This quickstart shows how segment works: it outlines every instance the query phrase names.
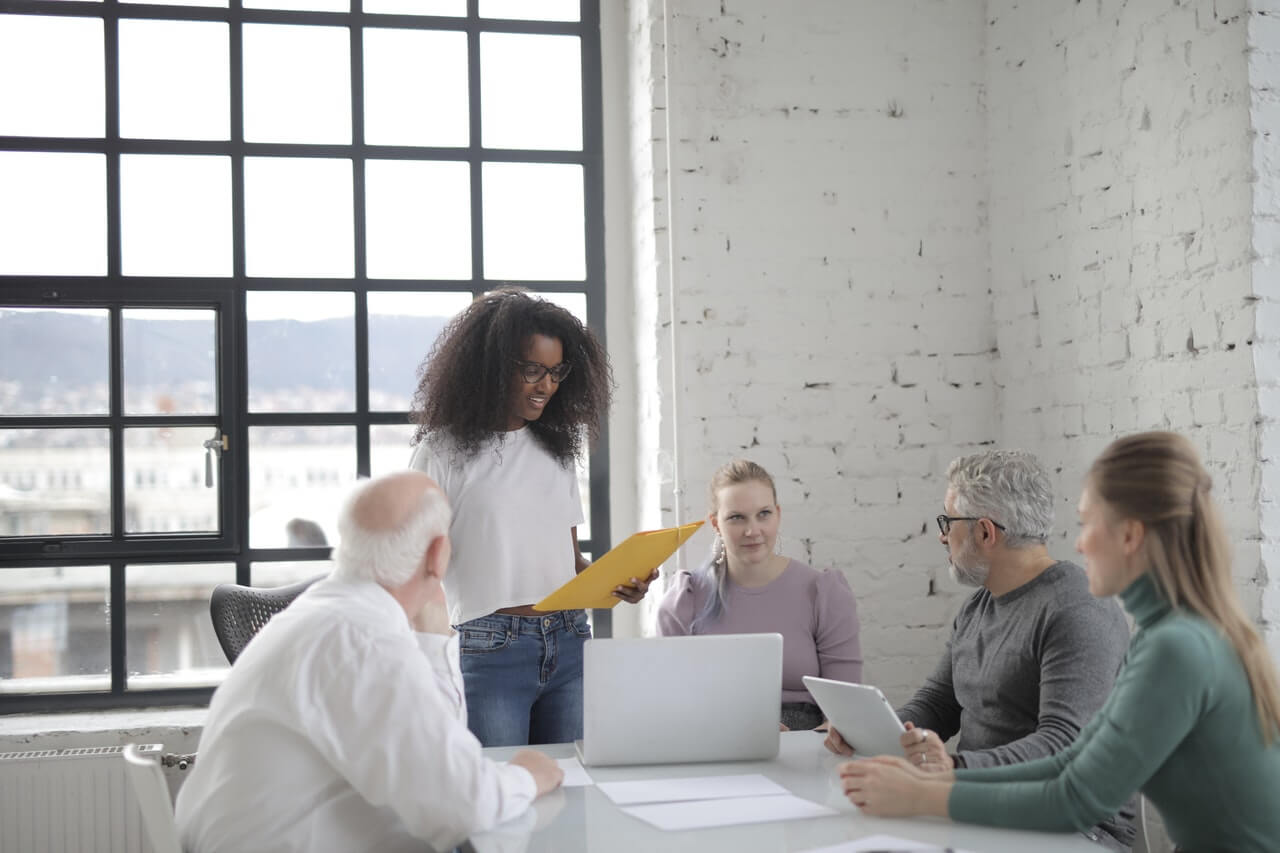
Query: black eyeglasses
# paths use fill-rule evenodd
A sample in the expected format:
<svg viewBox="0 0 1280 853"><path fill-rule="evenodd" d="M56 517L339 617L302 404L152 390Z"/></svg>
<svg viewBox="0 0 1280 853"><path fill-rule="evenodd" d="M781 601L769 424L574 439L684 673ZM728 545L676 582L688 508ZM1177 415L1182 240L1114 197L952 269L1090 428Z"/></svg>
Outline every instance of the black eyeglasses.
<svg viewBox="0 0 1280 853"><path fill-rule="evenodd" d="M534 384L540 382L544 376L549 375L553 382L560 384L570 373L572 366L570 362L562 362L551 369L538 362L526 361L517 361L521 377L527 384Z"/></svg>
<svg viewBox="0 0 1280 853"><path fill-rule="evenodd" d="M1007 530L1004 526L990 518L984 517L954 517L943 514L936 517L936 521L942 535L947 536L952 522L957 521L977 521L983 518L987 518L994 526L1002 531Z"/></svg>

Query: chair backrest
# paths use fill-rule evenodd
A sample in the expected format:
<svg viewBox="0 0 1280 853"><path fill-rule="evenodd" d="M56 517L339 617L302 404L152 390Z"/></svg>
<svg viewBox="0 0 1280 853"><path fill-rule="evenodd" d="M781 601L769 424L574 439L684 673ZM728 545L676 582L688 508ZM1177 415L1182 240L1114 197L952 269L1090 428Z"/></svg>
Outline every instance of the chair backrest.
<svg viewBox="0 0 1280 853"><path fill-rule="evenodd" d="M1150 839L1147 832L1146 807L1146 797L1139 794L1137 798L1138 807L1135 820L1136 836L1132 848L1132 853L1152 853Z"/></svg>
<svg viewBox="0 0 1280 853"><path fill-rule="evenodd" d="M167 784L157 761L139 754L135 744L127 744L121 753L126 764L127 772L141 811L144 831L155 853L182 853Z"/></svg>
<svg viewBox="0 0 1280 853"><path fill-rule="evenodd" d="M254 635L277 613L283 610L308 587L319 579L322 575L290 585L271 588L257 588L231 584L220 584L213 589L210 602L210 612L215 634L229 662L233 663Z"/></svg>

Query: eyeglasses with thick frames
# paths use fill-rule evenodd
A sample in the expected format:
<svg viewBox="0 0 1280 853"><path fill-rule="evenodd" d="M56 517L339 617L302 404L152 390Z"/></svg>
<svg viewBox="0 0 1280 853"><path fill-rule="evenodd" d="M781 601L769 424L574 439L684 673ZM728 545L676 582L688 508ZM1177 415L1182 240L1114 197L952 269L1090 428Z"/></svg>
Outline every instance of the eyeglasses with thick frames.
<svg viewBox="0 0 1280 853"><path fill-rule="evenodd" d="M1006 530L1005 526L987 517L954 517L943 514L936 517L936 521L942 535L947 536L952 522L957 521L978 521L984 518L989 521L997 528L1002 531Z"/></svg>
<svg viewBox="0 0 1280 853"><path fill-rule="evenodd" d="M561 383L570 373L572 366L569 362L563 362L551 368L537 362L527 361L516 361L521 376L526 384L535 384L541 381L543 377L549 375L553 382L557 384Z"/></svg>

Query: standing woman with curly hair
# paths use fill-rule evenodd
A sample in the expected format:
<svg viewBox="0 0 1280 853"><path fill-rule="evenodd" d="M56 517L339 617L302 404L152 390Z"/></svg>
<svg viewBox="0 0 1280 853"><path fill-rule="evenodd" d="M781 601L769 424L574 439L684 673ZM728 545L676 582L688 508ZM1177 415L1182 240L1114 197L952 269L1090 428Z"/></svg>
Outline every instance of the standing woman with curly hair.
<svg viewBox="0 0 1280 853"><path fill-rule="evenodd" d="M480 296L442 331L422 368L414 402L415 448L410 466L432 476L448 496L454 514L450 532L453 551L445 581L450 620L460 634L460 656L470 728L485 746L569 742L582 737L582 651L590 632L584 610L541 612L531 606L588 566L578 547L576 527L584 521L575 465L606 418L613 382L606 354L594 335L567 310L519 289L502 288ZM634 603L642 599L655 575L615 589L615 597Z"/></svg>

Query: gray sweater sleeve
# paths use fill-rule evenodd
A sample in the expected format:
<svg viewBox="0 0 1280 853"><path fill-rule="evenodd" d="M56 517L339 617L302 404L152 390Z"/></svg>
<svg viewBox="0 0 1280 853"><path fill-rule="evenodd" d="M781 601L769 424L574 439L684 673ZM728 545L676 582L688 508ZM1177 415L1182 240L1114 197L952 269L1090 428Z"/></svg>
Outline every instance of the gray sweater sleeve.
<svg viewBox="0 0 1280 853"><path fill-rule="evenodd" d="M959 752L964 767L975 768L1015 764L1055 754L1070 745L1083 727L1103 705L1122 662L1127 645L1127 627L1113 601L1084 602L1053 611L1033 640L1038 646L1040 666L1039 711L1035 730L1025 736L991 749Z"/></svg>
<svg viewBox="0 0 1280 853"><path fill-rule="evenodd" d="M933 674L927 678L924 684L907 703L896 711L901 722L912 722L916 727L932 730L945 741L954 736L960 729L961 707L956 697L952 677L951 644L950 640Z"/></svg>

